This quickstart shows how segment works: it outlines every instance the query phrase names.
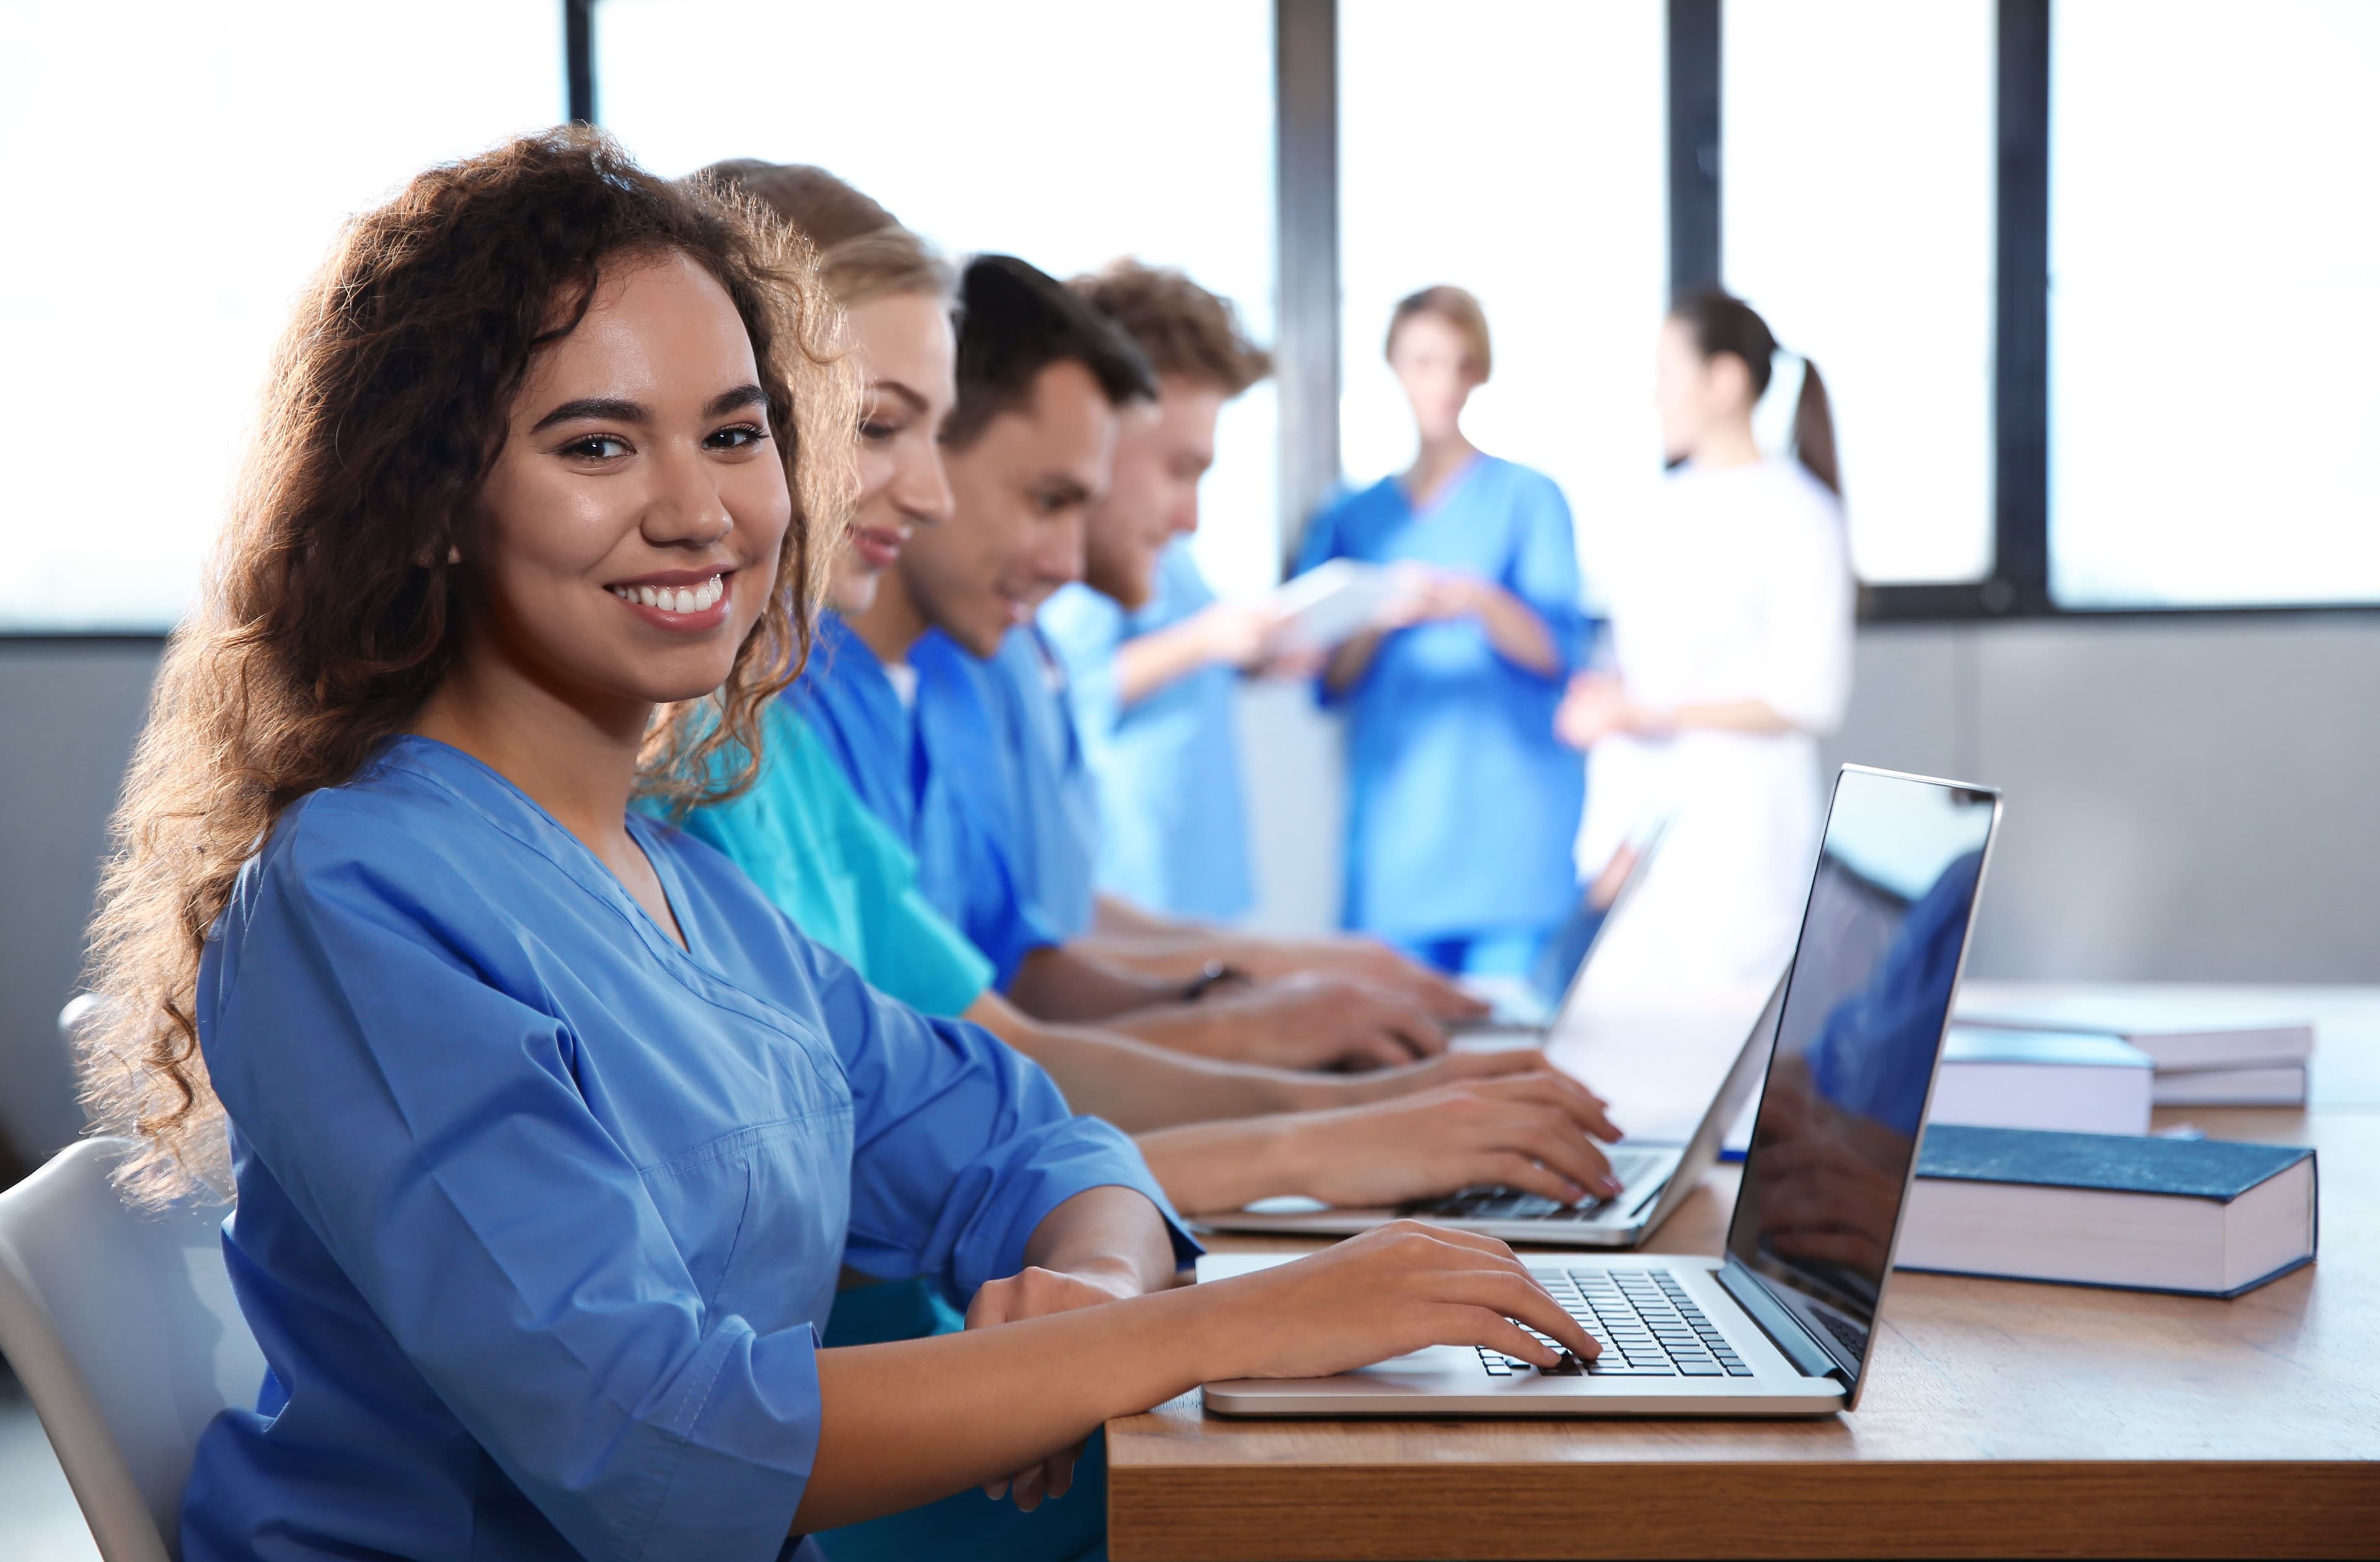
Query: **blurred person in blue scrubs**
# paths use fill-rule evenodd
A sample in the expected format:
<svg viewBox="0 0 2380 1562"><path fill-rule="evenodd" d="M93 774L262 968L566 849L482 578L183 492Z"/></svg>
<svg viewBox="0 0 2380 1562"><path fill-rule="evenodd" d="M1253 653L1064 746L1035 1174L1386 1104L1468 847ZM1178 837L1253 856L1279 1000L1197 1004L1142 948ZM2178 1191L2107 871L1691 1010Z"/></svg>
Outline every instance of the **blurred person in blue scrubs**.
<svg viewBox="0 0 2380 1562"><path fill-rule="evenodd" d="M820 653L789 696L865 802L916 855L926 897L994 962L996 983L1026 1013L1061 1024L1096 1020L1142 1039L1203 1056L1293 1068L1393 1066L1445 1050L1445 1031L1427 1007L1402 992L1326 972L1270 980L1203 956L1148 971L1078 950L1038 891L1037 859L1024 851L1012 766L1019 750L1003 742L982 665L1053 590L1081 573L1084 516L1107 488L1122 412L1155 395L1146 364L1131 345L1054 280L1014 257L979 256L962 275L954 409L941 439L953 499L953 519L910 536L863 611L821 616Z"/></svg>
<svg viewBox="0 0 2380 1562"><path fill-rule="evenodd" d="M1612 665L1575 678L1558 715L1562 738L1589 753L1590 799L1577 861L1593 873L1647 813L1671 819L1661 855L1596 968L1598 981L1664 988L1720 986L1764 992L1791 956L1823 826L1825 798L1816 743L1840 725L1849 699L1854 602L1829 401L1815 365L1781 350L1768 324L1744 301L1713 289L1681 298L1659 329L1655 395L1670 470L1654 510L1638 527L1615 527L1603 580L1610 611ZM1765 452L1755 432L1755 409L1769 396L1791 397L1790 450Z"/></svg>
<svg viewBox="0 0 2380 1562"><path fill-rule="evenodd" d="M392 1556L818 1558L812 1533L979 1486L1026 1509L1068 1490L1075 1456L1099 1426L1217 1377L1328 1374L1434 1343L1500 1348L1545 1366L1596 1348L1502 1245L1402 1223L1262 1275L1177 1287L1190 1243L1139 1157L1111 1127L1071 1115L1041 1071L972 1025L920 1018L807 939L717 852L629 809L639 791L695 801L726 790L709 761L733 743L757 757L757 713L805 652L812 583L844 521L856 397L807 255L747 209L645 174L597 133L574 128L435 168L348 226L286 335L251 468L199 605L165 652L92 934L100 1011L85 1078L103 1121L138 1136L128 1184L152 1200L236 1186L224 1257L268 1368L254 1406L218 1413L201 1434L181 1511L180 1555L196 1561ZM962 1335L825 1349L818 1330L844 1265L878 1277L929 1275L967 1316Z"/></svg>
<svg viewBox="0 0 2380 1562"><path fill-rule="evenodd" d="M1439 285L1408 296L1394 308L1385 349L1415 418L1419 449L1409 470L1341 499L1313 519L1301 549L1301 571L1341 557L1396 569L1405 587L1372 628L1334 649L1321 676L1325 700L1348 714L1349 799L1343 923L1387 938L1443 970L1505 979L1527 975L1545 939L1577 903L1572 853L1585 788L1583 765L1555 739L1551 726L1566 678L1581 662L1587 634L1569 508L1557 484L1538 471L1479 452L1460 427L1466 402L1492 371L1488 327L1477 301L1463 289Z"/></svg>

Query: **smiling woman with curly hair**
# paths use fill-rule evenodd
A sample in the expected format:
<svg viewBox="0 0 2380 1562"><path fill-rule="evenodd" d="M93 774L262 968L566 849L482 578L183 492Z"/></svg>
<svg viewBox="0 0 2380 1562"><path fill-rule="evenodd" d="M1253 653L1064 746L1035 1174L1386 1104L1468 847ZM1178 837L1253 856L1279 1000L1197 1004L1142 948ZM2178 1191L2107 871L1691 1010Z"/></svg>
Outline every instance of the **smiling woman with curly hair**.
<svg viewBox="0 0 2380 1562"><path fill-rule="evenodd" d="M143 1141L128 1180L152 1198L228 1181L227 1266L269 1368L254 1408L220 1414L200 1438L181 1518L184 1557L776 1557L808 1533L1013 1477L1020 1507L1065 1490L1074 1449L1101 1422L1212 1377L1336 1370L1445 1337L1553 1359L1501 1315L1514 1306L1559 1338L1576 1329L1494 1244L1400 1231L1246 1281L1163 1293L1188 1245L1127 1140L1069 1112L1046 1076L983 1031L894 1005L805 937L722 857L629 804L732 792L759 744L757 713L804 654L816 565L844 528L857 402L834 314L798 238L722 191L653 178L595 132L562 129L429 172L352 226L299 310L203 603L171 647L126 796L93 947L103 1012L83 1059L94 1109ZM817 1336L844 1265L880 1279L927 1276L973 1305L965 1335L821 1350Z"/></svg>

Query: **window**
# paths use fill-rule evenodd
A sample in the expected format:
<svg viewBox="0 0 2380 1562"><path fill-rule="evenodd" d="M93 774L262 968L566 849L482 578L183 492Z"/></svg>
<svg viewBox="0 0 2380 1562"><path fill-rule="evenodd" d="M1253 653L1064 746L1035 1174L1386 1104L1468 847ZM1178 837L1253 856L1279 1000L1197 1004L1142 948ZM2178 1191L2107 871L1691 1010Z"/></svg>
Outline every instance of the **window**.
<svg viewBox="0 0 2380 1562"><path fill-rule="evenodd" d="M971 251L1013 251L1062 279L1125 253L1181 269L1234 302L1258 341L1270 339L1273 316L1273 146L1272 14L1269 0L1205 0L1196 9L1114 5L1105 0L1038 0L1029 8L949 0L904 7L897 27L909 44L890 43L891 12L868 6L755 7L710 0L603 0L595 20L600 117L649 166L674 175L735 155L820 165L850 181L955 258ZM1203 499L1198 556L1211 581L1225 593L1263 590L1277 575L1276 401L1267 383L1226 409Z"/></svg>
<svg viewBox="0 0 2380 1562"><path fill-rule="evenodd" d="M2380 8L2364 0L2272 0L2249 7L2199 0L2072 0L2052 6L2050 221L2050 575L2055 600L2064 607L2168 607L2380 601L2380 500L2372 459L2380 431Z"/></svg>
<svg viewBox="0 0 2380 1562"><path fill-rule="evenodd" d="M1722 265L1730 287L1759 310L1783 346L1817 364L1832 398L1854 571L1872 583L1978 581L1992 569L1995 0L1728 0L1722 12ZM1799 377L1780 358L1776 383L1755 417L1764 446L1783 449Z"/></svg>
<svg viewBox="0 0 2380 1562"><path fill-rule="evenodd" d="M1520 0L1451 14L1428 0L1366 0L1339 6L1342 459L1349 480L1366 484L1408 465L1415 450L1411 416L1381 354L1386 325L1396 299L1428 284L1459 284L1480 298L1494 338L1495 377L1475 394L1465 429L1482 448L1552 475L1571 502L1590 590L1602 538L1642 513L1662 470L1650 389L1654 346L1667 295L1663 4L1643 0L1581 6L1563 0Z"/></svg>
<svg viewBox="0 0 2380 1562"><path fill-rule="evenodd" d="M0 630L159 632L176 622L190 599L261 394L270 353L299 289L328 252L342 218L374 203L417 170L563 117L562 17L553 0L412 0L403 10L261 0L233 6L149 1L126 6L16 6L0 14L0 141L17 150L11 242L0 250L0 331L10 366L0 379L0 420L25 452L5 504L12 565L0 580Z"/></svg>

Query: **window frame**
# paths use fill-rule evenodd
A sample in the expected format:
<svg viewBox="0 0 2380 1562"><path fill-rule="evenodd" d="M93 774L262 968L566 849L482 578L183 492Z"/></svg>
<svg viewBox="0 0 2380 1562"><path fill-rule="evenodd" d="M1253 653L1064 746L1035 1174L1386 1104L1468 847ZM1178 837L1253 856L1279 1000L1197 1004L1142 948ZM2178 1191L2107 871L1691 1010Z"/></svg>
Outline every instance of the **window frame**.
<svg viewBox="0 0 2380 1562"><path fill-rule="evenodd" d="M2058 605L2048 588L2050 0L1998 0L1993 424L1994 561L1990 575L1974 582L1869 584L1860 592L1860 618L1866 623L2380 615L2380 603L2351 602L2082 608ZM1294 559L1305 521L1339 477L1339 285L1337 0L1274 0L1278 342L1281 534L1283 561ZM1669 270L1673 289L1682 290L1724 276L1720 184L1724 170L1719 71L1724 0L1667 0ZM562 0L567 108L574 123L599 124L593 38L601 0ZM164 633L0 629L0 641L82 644L162 641Z"/></svg>

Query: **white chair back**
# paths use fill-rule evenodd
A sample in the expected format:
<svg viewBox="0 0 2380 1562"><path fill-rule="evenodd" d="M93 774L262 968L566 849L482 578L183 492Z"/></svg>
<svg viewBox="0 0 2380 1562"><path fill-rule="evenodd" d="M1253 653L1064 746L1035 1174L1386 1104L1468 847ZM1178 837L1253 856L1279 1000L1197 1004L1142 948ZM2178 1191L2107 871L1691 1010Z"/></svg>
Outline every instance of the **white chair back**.
<svg viewBox="0 0 2380 1562"><path fill-rule="evenodd" d="M225 1207L180 1207L160 1214L133 1210L117 1194L110 1176L131 1144L121 1138L79 1141L0 1197L0 1348L28 1390L105 1562L162 1562L178 1556L178 1510L200 1431L226 1406L253 1404L264 1373L263 1359L237 1305L220 1246Z"/></svg>

